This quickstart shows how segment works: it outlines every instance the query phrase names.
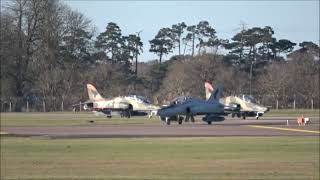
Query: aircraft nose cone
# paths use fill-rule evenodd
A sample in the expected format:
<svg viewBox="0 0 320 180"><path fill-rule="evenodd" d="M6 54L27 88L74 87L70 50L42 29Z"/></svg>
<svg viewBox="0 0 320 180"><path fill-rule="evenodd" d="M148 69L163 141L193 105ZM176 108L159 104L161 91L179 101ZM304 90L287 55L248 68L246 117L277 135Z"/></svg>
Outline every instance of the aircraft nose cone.
<svg viewBox="0 0 320 180"><path fill-rule="evenodd" d="M265 112L269 111L269 108L266 107L262 107L258 109L261 109L258 111Z"/></svg>
<svg viewBox="0 0 320 180"><path fill-rule="evenodd" d="M174 111L170 108L164 107L160 109L159 109L157 113L158 115L162 117L166 117L171 116L171 115L173 112Z"/></svg>
<svg viewBox="0 0 320 180"><path fill-rule="evenodd" d="M157 115L162 116L164 116L165 112L165 110L164 109L160 109L157 111Z"/></svg>

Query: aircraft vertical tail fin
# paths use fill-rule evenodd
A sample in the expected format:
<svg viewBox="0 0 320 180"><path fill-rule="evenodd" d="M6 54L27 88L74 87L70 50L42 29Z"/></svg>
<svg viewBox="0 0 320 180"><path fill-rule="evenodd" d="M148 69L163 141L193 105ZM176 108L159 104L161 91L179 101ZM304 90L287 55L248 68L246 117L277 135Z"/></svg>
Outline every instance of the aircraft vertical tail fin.
<svg viewBox="0 0 320 180"><path fill-rule="evenodd" d="M94 86L90 84L87 84L87 88L89 99L93 101L100 100L104 99L98 92Z"/></svg>
<svg viewBox="0 0 320 180"><path fill-rule="evenodd" d="M221 92L221 85L219 84L217 84L211 94L208 100L207 100L208 102L219 101Z"/></svg>
<svg viewBox="0 0 320 180"><path fill-rule="evenodd" d="M213 90L213 88L211 84L207 82L205 82L205 87L206 99L207 101L210 97Z"/></svg>

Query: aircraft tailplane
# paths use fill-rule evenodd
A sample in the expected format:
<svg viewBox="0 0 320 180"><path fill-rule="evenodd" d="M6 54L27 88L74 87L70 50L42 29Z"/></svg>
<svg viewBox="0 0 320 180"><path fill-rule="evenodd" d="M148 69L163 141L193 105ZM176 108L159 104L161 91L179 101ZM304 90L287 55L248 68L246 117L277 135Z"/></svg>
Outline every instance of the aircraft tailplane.
<svg viewBox="0 0 320 180"><path fill-rule="evenodd" d="M211 84L207 82L205 82L205 87L206 99L207 101L210 97L213 90L213 88Z"/></svg>
<svg viewBox="0 0 320 180"><path fill-rule="evenodd" d="M207 100L208 102L219 101L221 92L221 85L219 84L217 84L211 94L208 100Z"/></svg>
<svg viewBox="0 0 320 180"><path fill-rule="evenodd" d="M87 84L87 88L89 99L93 101L100 100L104 99L98 92L94 86L90 84Z"/></svg>

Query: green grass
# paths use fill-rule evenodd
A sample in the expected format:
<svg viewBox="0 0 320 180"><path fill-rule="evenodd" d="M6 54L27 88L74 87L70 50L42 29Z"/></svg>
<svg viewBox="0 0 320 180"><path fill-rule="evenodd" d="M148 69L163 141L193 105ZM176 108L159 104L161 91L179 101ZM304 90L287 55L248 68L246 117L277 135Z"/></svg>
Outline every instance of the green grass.
<svg viewBox="0 0 320 180"><path fill-rule="evenodd" d="M165 180L170 179L278 179L319 179L319 136L311 137L222 137L200 138L127 138L121 139L117 138L101 139L61 139L29 138L1 137L1 179L108 179L161 179Z"/></svg>
<svg viewBox="0 0 320 180"><path fill-rule="evenodd" d="M310 110L312 109L294 109L296 110L290 109L280 109L282 110L271 109L270 111L263 115L266 116L295 116L299 116L303 114L306 118L308 116L319 117L320 113L320 110L318 109Z"/></svg>
<svg viewBox="0 0 320 180"><path fill-rule="evenodd" d="M138 116L130 118L121 118L117 116L110 118L105 117L107 116L96 116L92 113L82 113L76 112L78 113L70 112L60 113L54 112L56 113L1 113L1 126L49 126L68 125L72 126L73 125L86 125L93 124L88 121L94 120L94 124L142 124L160 122L156 117L150 119L146 116Z"/></svg>

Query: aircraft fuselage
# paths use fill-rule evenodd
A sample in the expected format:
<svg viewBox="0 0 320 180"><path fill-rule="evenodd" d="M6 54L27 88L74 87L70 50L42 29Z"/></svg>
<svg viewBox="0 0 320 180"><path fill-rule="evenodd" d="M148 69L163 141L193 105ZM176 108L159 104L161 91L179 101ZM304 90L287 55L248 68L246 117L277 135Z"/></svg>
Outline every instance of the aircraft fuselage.
<svg viewBox="0 0 320 180"><path fill-rule="evenodd" d="M205 101L200 101L195 100L174 106L170 106L162 108L163 109L158 110L158 115L162 117L169 117L177 115L177 114L182 115L186 115L190 114L195 115L214 114L222 113L223 111L223 107L221 104L217 103L212 103Z"/></svg>

